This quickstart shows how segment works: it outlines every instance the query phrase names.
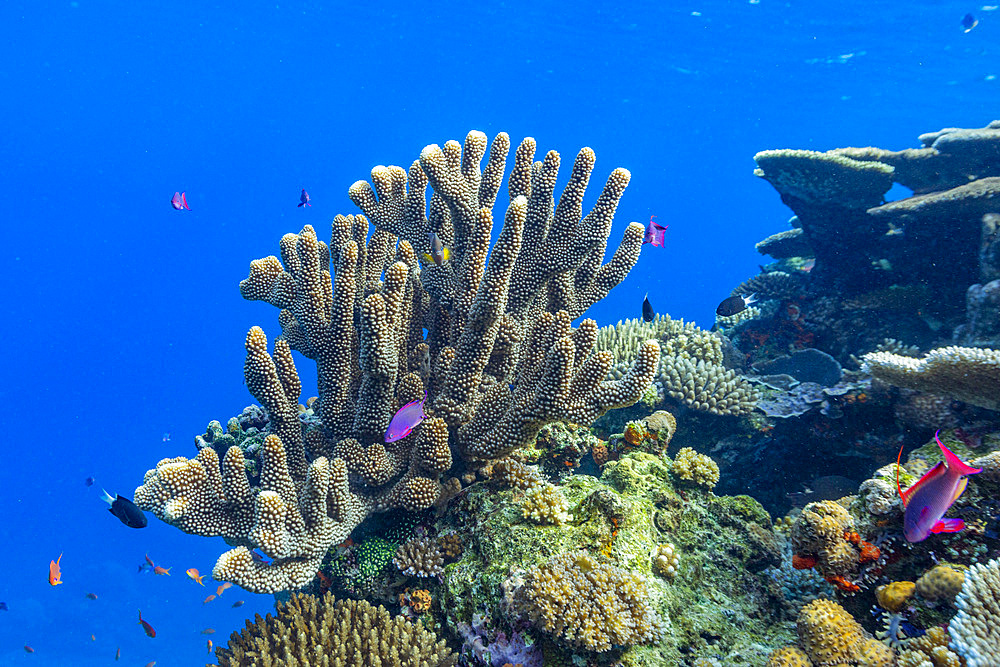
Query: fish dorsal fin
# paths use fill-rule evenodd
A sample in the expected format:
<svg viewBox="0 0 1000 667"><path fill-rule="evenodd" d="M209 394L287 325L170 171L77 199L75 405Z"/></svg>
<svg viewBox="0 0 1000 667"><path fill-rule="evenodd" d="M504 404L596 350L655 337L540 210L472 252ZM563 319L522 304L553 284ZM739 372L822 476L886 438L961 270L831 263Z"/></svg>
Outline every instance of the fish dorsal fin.
<svg viewBox="0 0 1000 667"><path fill-rule="evenodd" d="M957 484L953 495L949 502L949 507L960 497L966 488L968 481L968 477L963 477L959 479Z"/></svg>
<svg viewBox="0 0 1000 667"><path fill-rule="evenodd" d="M946 474L946 466L944 462L938 462L929 470L915 483L905 491L902 491L902 498L904 507L908 504L910 496L919 488L938 476Z"/></svg>
<svg viewBox="0 0 1000 667"><path fill-rule="evenodd" d="M935 435L935 439L941 450L949 470L955 471L960 475L976 474L983 470L980 468L973 468L964 462L942 443L939 437L939 430Z"/></svg>

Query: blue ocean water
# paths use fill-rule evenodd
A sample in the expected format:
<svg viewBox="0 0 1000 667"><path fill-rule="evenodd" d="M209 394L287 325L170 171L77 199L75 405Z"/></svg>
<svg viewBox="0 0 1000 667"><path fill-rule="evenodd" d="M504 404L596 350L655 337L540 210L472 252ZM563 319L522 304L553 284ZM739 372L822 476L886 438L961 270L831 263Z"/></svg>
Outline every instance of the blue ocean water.
<svg viewBox="0 0 1000 667"><path fill-rule="evenodd" d="M99 488L129 496L160 458L194 454L193 438L214 418L223 422L253 401L242 383L244 335L256 323L273 337L279 331L273 307L240 299L238 287L252 259L276 253L279 236L312 223L325 239L334 213L355 213L346 189L378 164L410 165L424 145L463 138L470 129L536 138L540 152L555 148L563 155L563 180L578 148L590 145L598 155L588 206L613 168L623 165L633 173L611 234L614 245L629 221L667 223L665 248L647 247L626 281L588 314L603 325L637 315L646 291L656 310L711 326L715 304L762 263L752 244L785 227L790 213L770 186L752 175L754 152L769 148L827 149L846 145L915 146L917 134L949 126L980 127L996 116L1000 11L961 2L634 2L374 3L250 2L221 7L187 2L165 4L81 1L0 3L0 100L5 294L0 396L5 415L0 473L0 601L0 664L107 665L121 648L121 664L194 665L206 658L206 639L221 642L248 617L271 609L271 598L229 589L217 600L183 574L190 566L209 574L223 541L189 536L152 518L143 531L126 528L104 510ZM63 586L47 584L48 562L62 553ZM174 190L186 191L192 211L175 212L167 203ZM137 574L147 553L171 575ZM958 23L968 11L981 23L966 35ZM158 634L148 639L137 622L139 609ZM296 208L300 188L309 189L313 207ZM308 396L310 364L300 364Z"/></svg>

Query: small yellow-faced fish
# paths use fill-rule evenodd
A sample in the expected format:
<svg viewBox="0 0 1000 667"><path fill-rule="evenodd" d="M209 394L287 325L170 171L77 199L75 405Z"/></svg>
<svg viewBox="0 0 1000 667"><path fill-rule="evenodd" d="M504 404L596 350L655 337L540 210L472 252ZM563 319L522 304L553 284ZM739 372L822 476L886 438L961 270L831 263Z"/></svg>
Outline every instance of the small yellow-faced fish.
<svg viewBox="0 0 1000 667"><path fill-rule="evenodd" d="M430 253L424 253L423 258L429 263L433 262L436 266L441 266L446 260L450 259L450 251L442 242L435 232L430 232L429 237Z"/></svg>
<svg viewBox="0 0 1000 667"><path fill-rule="evenodd" d="M204 586L203 579L205 575L200 575L199 571L195 568L190 568L186 570L186 575L194 581L200 585Z"/></svg>
<svg viewBox="0 0 1000 667"><path fill-rule="evenodd" d="M207 641L207 652L210 654L212 652L213 646L213 642L210 638Z"/></svg>

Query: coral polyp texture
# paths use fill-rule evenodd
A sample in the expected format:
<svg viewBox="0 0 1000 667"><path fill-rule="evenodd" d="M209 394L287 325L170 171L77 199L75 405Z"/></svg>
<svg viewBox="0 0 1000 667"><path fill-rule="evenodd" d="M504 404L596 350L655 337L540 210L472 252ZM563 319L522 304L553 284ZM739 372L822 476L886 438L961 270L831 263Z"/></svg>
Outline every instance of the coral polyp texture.
<svg viewBox="0 0 1000 667"><path fill-rule="evenodd" d="M305 665L326 665L334 667L450 667L457 664L459 657L431 632L400 617L391 617L384 607L374 607L365 601L336 600L328 593L323 598L295 593L287 602L278 602L275 615L262 618L258 615L253 623L247 620L245 629L241 633L233 632L227 647L218 647L215 653L221 667L255 667Z"/></svg>
<svg viewBox="0 0 1000 667"><path fill-rule="evenodd" d="M536 626L559 641L594 652L604 652L614 647L656 642L662 630L658 619L649 604L649 594L644 581L635 573L599 562L585 552L560 554L529 572L519 593L520 603Z"/></svg>
<svg viewBox="0 0 1000 667"><path fill-rule="evenodd" d="M895 655L891 648L872 637L838 603L825 599L812 601L801 609L797 621L799 646L780 649L771 656L768 665L774 667L789 665L802 665L855 667L891 667L895 661Z"/></svg>
<svg viewBox="0 0 1000 667"><path fill-rule="evenodd" d="M489 145L484 134L470 131L463 144L428 145L409 169L379 166L371 171L371 183L356 181L348 193L364 215L336 215L329 244L319 239L312 225L280 239L280 255L254 261L239 290L245 299L265 301L278 308L282 333L270 353L263 329L254 326L247 335L244 375L248 389L267 412L269 433L261 452L260 482L247 478L243 451L231 446L220 462L209 447L195 458L162 460L135 493L136 504L188 533L223 536L235 548L219 558L213 575L257 592L269 593L306 585L315 574L328 548L344 540L367 515L393 510L419 511L433 506L442 492L441 480L456 455L472 468L531 443L545 423L562 420L586 426L610 409L635 404L653 380L661 352L655 339L638 342L631 367L617 379L606 379L615 359L610 351L594 351L599 328L592 319L570 324L623 280L640 255L644 226L632 222L610 260L603 263L615 210L631 175L625 169L614 169L590 212L584 215L582 202L596 159L591 149L580 150L557 205L553 194L561 156L552 150L535 164L535 141L527 138L516 148L501 232L491 247L494 211L511 143L506 133L496 136L483 169L479 168ZM316 362L319 394L310 420L299 418L301 385L291 351ZM401 405L427 397L423 409L430 416L401 439L385 442L387 425ZM433 232L450 250L449 260L420 264ZM269 565L251 555L255 547L274 560Z"/></svg>
<svg viewBox="0 0 1000 667"><path fill-rule="evenodd" d="M983 564L973 565L966 574L963 586L955 602L959 611L949 624L948 631L951 637L950 647L964 659L969 667L988 667L995 665L1000 651L1000 629L996 623L1000 615L1000 560L995 559Z"/></svg>
<svg viewBox="0 0 1000 667"><path fill-rule="evenodd" d="M867 354L863 357L866 369L876 378L893 385L948 396L967 403L994 410L1000 410L1000 350L951 346L933 350L926 357L919 359L886 352L875 352Z"/></svg>

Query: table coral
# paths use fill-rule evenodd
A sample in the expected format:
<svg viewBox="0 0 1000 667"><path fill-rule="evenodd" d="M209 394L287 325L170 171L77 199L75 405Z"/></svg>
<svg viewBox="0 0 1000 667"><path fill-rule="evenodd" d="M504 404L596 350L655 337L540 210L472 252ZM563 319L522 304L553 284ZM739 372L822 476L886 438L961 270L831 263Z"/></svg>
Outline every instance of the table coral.
<svg viewBox="0 0 1000 667"><path fill-rule="evenodd" d="M898 386L948 396L967 403L994 410L1000 410L1000 350L973 348L951 346L933 350L926 357L919 359L883 352L875 352L864 355L863 359L866 370L882 381Z"/></svg>
<svg viewBox="0 0 1000 667"><path fill-rule="evenodd" d="M545 423L562 420L587 426L609 409L634 404L647 389L657 369L660 345L653 340L639 342L633 366L617 380L605 379L614 361L611 352L594 350L599 327L591 320L571 323L622 281L638 258L645 228L632 222L609 262L603 262L615 211L631 175L624 168L613 171L588 215L581 207L596 157L589 148L579 152L557 206L553 195L561 157L551 150L536 167L534 139L525 139L516 149L501 233L491 247L495 207L511 145L506 133L496 136L483 169L488 144L485 134L471 131L465 141L427 146L409 169L378 166L348 191L363 215L335 216L330 243L321 242L311 225L280 239L280 254L253 261L239 290L244 298L277 306L282 333L269 353L267 337L259 326L247 332L244 380L268 415L259 483L246 477L245 454L234 445L221 457L208 447L195 458L162 460L134 494L137 505L189 533L222 536L235 548L220 557L212 574L256 592L274 592L310 583L328 547L343 541L366 516L395 509L415 511L433 507L442 494L441 477L451 468L453 452L472 468L531 443ZM385 429L399 406L426 396L427 418L408 437L386 444ZM300 382L292 350L317 363L318 396L310 421L299 417ZM450 259L442 265L420 263L432 231L451 249ZM275 561L265 566L250 555L258 547Z"/></svg>

